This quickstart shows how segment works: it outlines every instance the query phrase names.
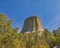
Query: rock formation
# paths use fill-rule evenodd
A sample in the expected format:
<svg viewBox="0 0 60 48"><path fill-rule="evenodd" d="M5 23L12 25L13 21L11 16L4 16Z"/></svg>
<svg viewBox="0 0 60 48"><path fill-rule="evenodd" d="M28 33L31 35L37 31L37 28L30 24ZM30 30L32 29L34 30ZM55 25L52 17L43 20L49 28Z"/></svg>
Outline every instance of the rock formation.
<svg viewBox="0 0 60 48"><path fill-rule="evenodd" d="M28 18L24 21L24 25L21 32L34 32L38 31L42 32L44 30L42 26L41 22L37 16L32 16Z"/></svg>

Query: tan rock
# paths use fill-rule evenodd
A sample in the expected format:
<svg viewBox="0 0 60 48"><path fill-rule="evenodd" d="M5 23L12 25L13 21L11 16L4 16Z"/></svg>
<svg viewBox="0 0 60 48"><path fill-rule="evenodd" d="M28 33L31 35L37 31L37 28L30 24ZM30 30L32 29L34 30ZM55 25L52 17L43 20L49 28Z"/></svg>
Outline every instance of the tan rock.
<svg viewBox="0 0 60 48"><path fill-rule="evenodd" d="M44 30L41 23L40 19L36 16L32 16L28 18L24 21L24 25L21 32L33 32L40 31L40 32L44 31Z"/></svg>

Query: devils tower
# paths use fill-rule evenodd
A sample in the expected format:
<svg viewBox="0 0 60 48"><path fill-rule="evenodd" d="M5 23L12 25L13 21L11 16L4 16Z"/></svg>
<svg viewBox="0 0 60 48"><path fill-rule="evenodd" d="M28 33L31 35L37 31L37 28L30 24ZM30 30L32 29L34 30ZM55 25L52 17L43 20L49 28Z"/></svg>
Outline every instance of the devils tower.
<svg viewBox="0 0 60 48"><path fill-rule="evenodd" d="M38 31L42 32L44 30L42 26L42 24L40 20L37 16L32 16L28 18L24 21L24 25L21 32L34 32Z"/></svg>

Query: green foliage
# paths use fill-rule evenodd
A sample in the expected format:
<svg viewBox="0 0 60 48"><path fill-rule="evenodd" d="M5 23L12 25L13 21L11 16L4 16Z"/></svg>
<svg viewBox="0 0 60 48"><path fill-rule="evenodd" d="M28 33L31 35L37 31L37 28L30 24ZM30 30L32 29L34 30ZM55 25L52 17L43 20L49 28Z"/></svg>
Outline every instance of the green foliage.
<svg viewBox="0 0 60 48"><path fill-rule="evenodd" d="M13 30L13 27L11 25L12 20L10 20L5 16L2 14L0 14L0 48L19 48L19 47L18 34L14 28Z"/></svg>
<svg viewBox="0 0 60 48"><path fill-rule="evenodd" d="M55 36L54 45L60 46L60 30L58 29L56 30L54 30L53 32L54 38Z"/></svg>
<svg viewBox="0 0 60 48"><path fill-rule="evenodd" d="M24 43L23 47L24 45L24 48L50 48L50 47L47 41L46 42L47 38L44 37L44 33L42 33L42 36L38 35L39 33L38 32L34 32L34 33L25 34L21 33L19 35L20 37L19 38L21 42L20 44L22 45L22 43ZM21 45L21 47L22 47L22 46Z"/></svg>
<svg viewBox="0 0 60 48"><path fill-rule="evenodd" d="M52 47L56 45L60 46L60 31L59 30L55 30L54 29L53 34L46 29L45 28L44 32L40 32L26 33L19 33L18 35L18 27L17 27L14 29L11 24L12 22L12 20L9 20L5 15L1 14L0 15L0 48L54 48Z"/></svg>

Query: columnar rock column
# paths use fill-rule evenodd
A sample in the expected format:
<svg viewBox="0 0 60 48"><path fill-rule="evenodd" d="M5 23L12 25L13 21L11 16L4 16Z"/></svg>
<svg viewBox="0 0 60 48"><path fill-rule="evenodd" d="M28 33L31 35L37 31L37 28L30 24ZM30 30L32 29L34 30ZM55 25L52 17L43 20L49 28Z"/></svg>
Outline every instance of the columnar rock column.
<svg viewBox="0 0 60 48"><path fill-rule="evenodd" d="M37 16L32 16L28 18L24 21L24 25L21 32L33 32L40 31L41 32L45 30L43 28L41 22Z"/></svg>

